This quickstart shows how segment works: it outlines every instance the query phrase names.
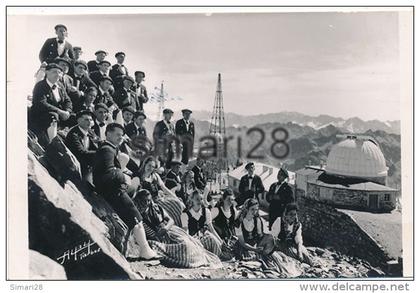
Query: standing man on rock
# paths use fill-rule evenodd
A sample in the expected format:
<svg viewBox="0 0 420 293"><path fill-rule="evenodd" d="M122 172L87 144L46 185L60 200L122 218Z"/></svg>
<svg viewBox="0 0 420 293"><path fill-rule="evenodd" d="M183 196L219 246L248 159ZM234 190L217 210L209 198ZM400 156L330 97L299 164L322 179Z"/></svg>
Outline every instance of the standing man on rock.
<svg viewBox="0 0 420 293"><path fill-rule="evenodd" d="M155 149L156 152L161 161L166 162L166 167L169 168L172 159L174 155L174 143L173 141L175 133L174 125L172 124L171 119L174 112L170 109L164 109L163 112L164 119L156 123L153 133L153 137Z"/></svg>
<svg viewBox="0 0 420 293"><path fill-rule="evenodd" d="M135 74L135 82L132 88L136 93L137 96L140 103L140 107L139 111L144 111L144 103L147 103L149 98L148 97L147 91L145 86L141 83L143 82L145 77L145 73L142 71L136 71Z"/></svg>
<svg viewBox="0 0 420 293"><path fill-rule="evenodd" d="M180 140L182 144L182 157L181 162L186 165L188 164L189 160L192 156L193 152L194 141L195 131L194 123L190 119L192 111L188 109L183 109L182 112L183 118L177 121L175 125L175 132L177 136Z"/></svg>
<svg viewBox="0 0 420 293"><path fill-rule="evenodd" d="M61 24L55 25L55 32L58 37L47 39L44 44L40 51L39 56L40 62L43 63L43 62L50 63L57 57L66 57L72 59L74 58L74 54L72 45L66 40L68 34L66 25Z"/></svg>
<svg viewBox="0 0 420 293"><path fill-rule="evenodd" d="M127 76L129 75L127 67L124 64L125 58L126 56L124 52L118 52L114 55L117 61L117 63L113 65L111 69L109 74L113 81L115 85L115 88L118 89L122 87L123 86L122 82L123 82L122 76Z"/></svg>
<svg viewBox="0 0 420 293"><path fill-rule="evenodd" d="M266 198L269 203L269 229L271 230L273 224L277 218L282 218L284 210L287 204L295 202L292 189L289 185L287 181L289 177L287 169L281 168L278 172L277 177L278 181L270 186L269 190L267 194Z"/></svg>
<svg viewBox="0 0 420 293"><path fill-rule="evenodd" d="M238 205L242 205L246 199L253 198L260 199L260 195L264 192L264 187L261 179L258 175L254 174L255 170L255 164L252 162L250 162L245 165L245 169L246 169L248 174L245 175L241 178L239 186L239 196L237 201Z"/></svg>

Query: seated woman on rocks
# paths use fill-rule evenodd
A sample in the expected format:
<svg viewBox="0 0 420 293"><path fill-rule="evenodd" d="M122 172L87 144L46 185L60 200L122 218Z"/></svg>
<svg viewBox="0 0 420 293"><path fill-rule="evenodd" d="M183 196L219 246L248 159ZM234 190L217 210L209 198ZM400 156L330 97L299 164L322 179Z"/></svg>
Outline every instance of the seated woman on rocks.
<svg viewBox="0 0 420 293"><path fill-rule="evenodd" d="M194 175L193 171L190 170L185 172L184 176L182 178L181 186L180 190L176 192L177 196L182 199L184 203L187 203L188 198L191 197L191 196L196 189L196 186L194 180Z"/></svg>
<svg viewBox="0 0 420 293"><path fill-rule="evenodd" d="M195 190L189 199L187 203L187 207L181 216L182 228L186 231L192 236L200 240L200 241L207 250L219 256L221 253L221 249L223 241L219 236L215 230L212 223L212 217L210 211L203 204L203 198L201 193L197 190Z"/></svg>
<svg viewBox="0 0 420 293"><path fill-rule="evenodd" d="M273 230L279 231L276 242L276 250L281 251L287 255L307 264L312 265L313 263L311 257L309 253L303 244L302 231L302 225L298 218L297 211L298 213L298 206L294 203L290 203L286 205L282 218L278 218L273 225ZM276 228L276 227L280 226L280 229ZM283 221L279 220L283 218Z"/></svg>
<svg viewBox="0 0 420 293"><path fill-rule="evenodd" d="M229 188L224 191L222 196L219 202L211 211L213 221L213 225L217 233L222 240L227 243L233 238L235 238L235 220L239 214L234 205L235 197L232 189Z"/></svg>
<svg viewBox="0 0 420 293"><path fill-rule="evenodd" d="M274 237L270 234L264 233L263 221L259 215L259 204L257 199L252 198L246 200L243 205L241 212L237 220L235 232L239 240L235 248L235 255L238 260L247 261L260 261L263 269L275 271L286 276L295 276L300 274L300 270L296 267L296 263L292 261L285 255L283 253L274 251L275 247Z"/></svg>
<svg viewBox="0 0 420 293"><path fill-rule="evenodd" d="M185 208L184 204L172 191L167 188L159 175L156 171L157 167L157 160L152 156L148 156L142 163L140 168L139 173L140 184L143 189L147 189L151 194L154 202L163 208L174 221L177 226L181 227L181 221L180 217L182 212Z"/></svg>
<svg viewBox="0 0 420 293"><path fill-rule="evenodd" d="M135 203L142 216L147 238L151 247L156 251L161 258L160 262L164 265L172 267L187 268L193 268L203 266L220 267L221 263L218 257L205 249L199 240L192 237L185 231L181 228L174 225L174 222L164 209L153 202L152 196L149 191L145 189L139 190L134 198Z"/></svg>

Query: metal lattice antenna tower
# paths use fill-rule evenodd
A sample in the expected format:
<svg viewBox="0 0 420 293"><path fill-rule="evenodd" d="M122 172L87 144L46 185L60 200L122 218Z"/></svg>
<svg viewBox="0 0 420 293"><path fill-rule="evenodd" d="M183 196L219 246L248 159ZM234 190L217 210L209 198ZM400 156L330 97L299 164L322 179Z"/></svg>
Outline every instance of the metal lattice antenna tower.
<svg viewBox="0 0 420 293"><path fill-rule="evenodd" d="M161 84L159 96L158 101L159 104L157 116L157 121L161 120L162 116L162 114L164 107L165 98L164 93L164 89L163 82L162 80Z"/></svg>
<svg viewBox="0 0 420 293"><path fill-rule="evenodd" d="M219 72L218 77L218 79L215 98L214 102L213 111L211 119L210 131L210 135L219 135L222 137L224 137L226 133L225 124L224 110L223 105L223 99L222 88L221 79L221 75Z"/></svg>

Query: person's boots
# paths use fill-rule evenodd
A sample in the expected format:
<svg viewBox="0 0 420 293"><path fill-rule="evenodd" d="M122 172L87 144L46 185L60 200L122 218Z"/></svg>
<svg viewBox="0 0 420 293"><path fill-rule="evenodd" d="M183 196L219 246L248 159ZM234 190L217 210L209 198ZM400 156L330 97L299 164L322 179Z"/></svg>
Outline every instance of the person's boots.
<svg viewBox="0 0 420 293"><path fill-rule="evenodd" d="M156 252L151 249L147 241L145 232L143 224L140 221L133 229L133 234L135 239L137 243L140 247L140 256L141 258L146 260L157 259L159 258Z"/></svg>

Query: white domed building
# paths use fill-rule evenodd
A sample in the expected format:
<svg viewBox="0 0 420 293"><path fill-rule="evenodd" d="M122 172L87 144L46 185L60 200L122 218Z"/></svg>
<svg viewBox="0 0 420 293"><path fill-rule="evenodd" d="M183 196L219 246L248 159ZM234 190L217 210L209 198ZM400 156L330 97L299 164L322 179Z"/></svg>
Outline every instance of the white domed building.
<svg viewBox="0 0 420 293"><path fill-rule="evenodd" d="M296 172L296 186L299 194L306 197L330 203L338 207L358 209L358 210L389 211L394 209L396 204L396 194L397 190L386 186L388 170L385 158L377 142L372 137L349 134L338 136L345 139L332 147L327 159L326 166L315 167L309 166Z"/></svg>

